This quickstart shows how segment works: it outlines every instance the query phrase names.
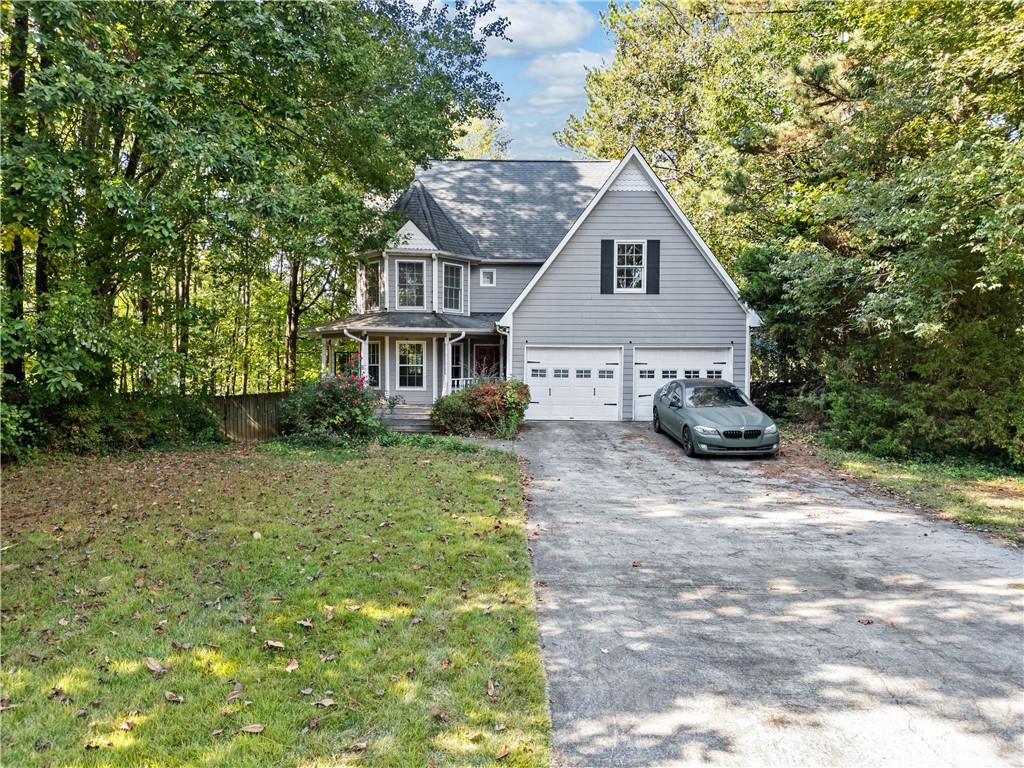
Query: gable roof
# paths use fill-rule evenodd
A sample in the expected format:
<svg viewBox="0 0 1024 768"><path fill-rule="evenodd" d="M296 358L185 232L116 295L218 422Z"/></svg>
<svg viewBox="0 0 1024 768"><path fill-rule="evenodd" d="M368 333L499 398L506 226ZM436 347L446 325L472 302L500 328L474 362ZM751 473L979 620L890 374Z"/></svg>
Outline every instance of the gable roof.
<svg viewBox="0 0 1024 768"><path fill-rule="evenodd" d="M503 326L509 325L514 312L542 277L582 224L627 168L639 168L677 221L694 243L700 253L747 315L749 325L753 327L761 325L761 318L740 300L739 289L677 204L637 147L633 146L630 150L618 163L569 229L554 248L541 267L498 322Z"/></svg>
<svg viewBox="0 0 1024 768"><path fill-rule="evenodd" d="M411 221L441 250L488 260L542 261L548 257L616 167L616 161L439 160L419 171L414 181L394 206Z"/></svg>

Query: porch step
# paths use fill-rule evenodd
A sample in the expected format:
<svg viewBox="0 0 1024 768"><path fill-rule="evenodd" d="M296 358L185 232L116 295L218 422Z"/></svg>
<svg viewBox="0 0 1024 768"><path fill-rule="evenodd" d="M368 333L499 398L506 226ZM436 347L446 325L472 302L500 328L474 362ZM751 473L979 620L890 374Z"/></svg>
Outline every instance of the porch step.
<svg viewBox="0 0 1024 768"><path fill-rule="evenodd" d="M394 431L406 433L432 433L436 431L430 418L431 407L427 406L398 406L392 411L385 409L378 412L382 421Z"/></svg>

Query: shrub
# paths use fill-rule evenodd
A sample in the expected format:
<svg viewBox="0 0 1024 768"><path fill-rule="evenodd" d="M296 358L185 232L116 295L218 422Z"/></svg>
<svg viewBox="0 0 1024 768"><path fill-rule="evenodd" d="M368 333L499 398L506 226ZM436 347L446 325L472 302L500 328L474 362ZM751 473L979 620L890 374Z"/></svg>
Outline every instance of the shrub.
<svg viewBox="0 0 1024 768"><path fill-rule="evenodd" d="M432 422L437 429L444 434L465 436L472 433L476 424L476 419L466 391L460 391L442 397L436 401L432 409L431 416Z"/></svg>
<svg viewBox="0 0 1024 768"><path fill-rule="evenodd" d="M465 435L473 431L481 431L493 436L505 439L514 439L524 419L529 402L529 387L521 381L491 381L476 384L462 391L442 397L436 402L432 411L432 421L440 431L449 434Z"/></svg>
<svg viewBox="0 0 1024 768"><path fill-rule="evenodd" d="M348 371L301 383L281 405L281 429L284 434L303 442L321 445L336 445L355 442L363 442L380 434L386 429L376 414L381 400L379 395L367 387L365 379L354 371Z"/></svg>

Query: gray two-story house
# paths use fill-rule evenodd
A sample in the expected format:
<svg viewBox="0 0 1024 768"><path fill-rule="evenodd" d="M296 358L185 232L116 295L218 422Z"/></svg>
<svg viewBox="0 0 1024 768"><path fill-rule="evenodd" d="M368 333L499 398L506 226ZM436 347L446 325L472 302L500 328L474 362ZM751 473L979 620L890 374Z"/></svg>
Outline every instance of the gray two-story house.
<svg viewBox="0 0 1024 768"><path fill-rule="evenodd" d="M387 249L370 255L360 274L356 314L310 330L322 338L324 373L334 370L336 353L347 338L359 342L364 372L372 385L411 404L427 404L482 377L517 378L530 384L529 420L650 420L652 395L666 380L691 377L723 378L749 390L750 328L760 323L755 313L741 304L738 289L639 152L634 148L620 161L439 161L420 172L396 205L407 220Z"/></svg>

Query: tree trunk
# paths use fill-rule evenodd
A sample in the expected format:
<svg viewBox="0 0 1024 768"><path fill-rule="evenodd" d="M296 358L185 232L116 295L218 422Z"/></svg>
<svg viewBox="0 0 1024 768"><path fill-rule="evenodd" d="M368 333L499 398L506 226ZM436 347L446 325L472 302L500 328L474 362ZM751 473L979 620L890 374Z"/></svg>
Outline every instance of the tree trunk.
<svg viewBox="0 0 1024 768"><path fill-rule="evenodd" d="M284 390L293 390L296 382L297 366L297 354L299 323L301 315L301 308L298 283L300 271L298 258L294 257L289 260L289 272L285 351L285 371Z"/></svg>
<svg viewBox="0 0 1024 768"><path fill-rule="evenodd" d="M23 145L26 131L26 123L22 101L26 83L26 69L29 19L26 2L17 2L13 9L13 29L11 33L7 95L8 112L6 129L9 137L9 148L13 149ZM19 321L24 317L24 246L20 232L15 232L10 248L3 251L6 314L10 320ZM4 359L4 373L11 377L15 384L24 382L24 362L23 353L19 351ZM18 188L7 188L9 207L18 210L23 192L19 184Z"/></svg>
<svg viewBox="0 0 1024 768"><path fill-rule="evenodd" d="M187 391L187 373L190 339L190 289L192 265L191 250L191 238L185 236L181 243L179 258L176 300L177 300L178 336L177 352L179 356L179 392L183 397Z"/></svg>

